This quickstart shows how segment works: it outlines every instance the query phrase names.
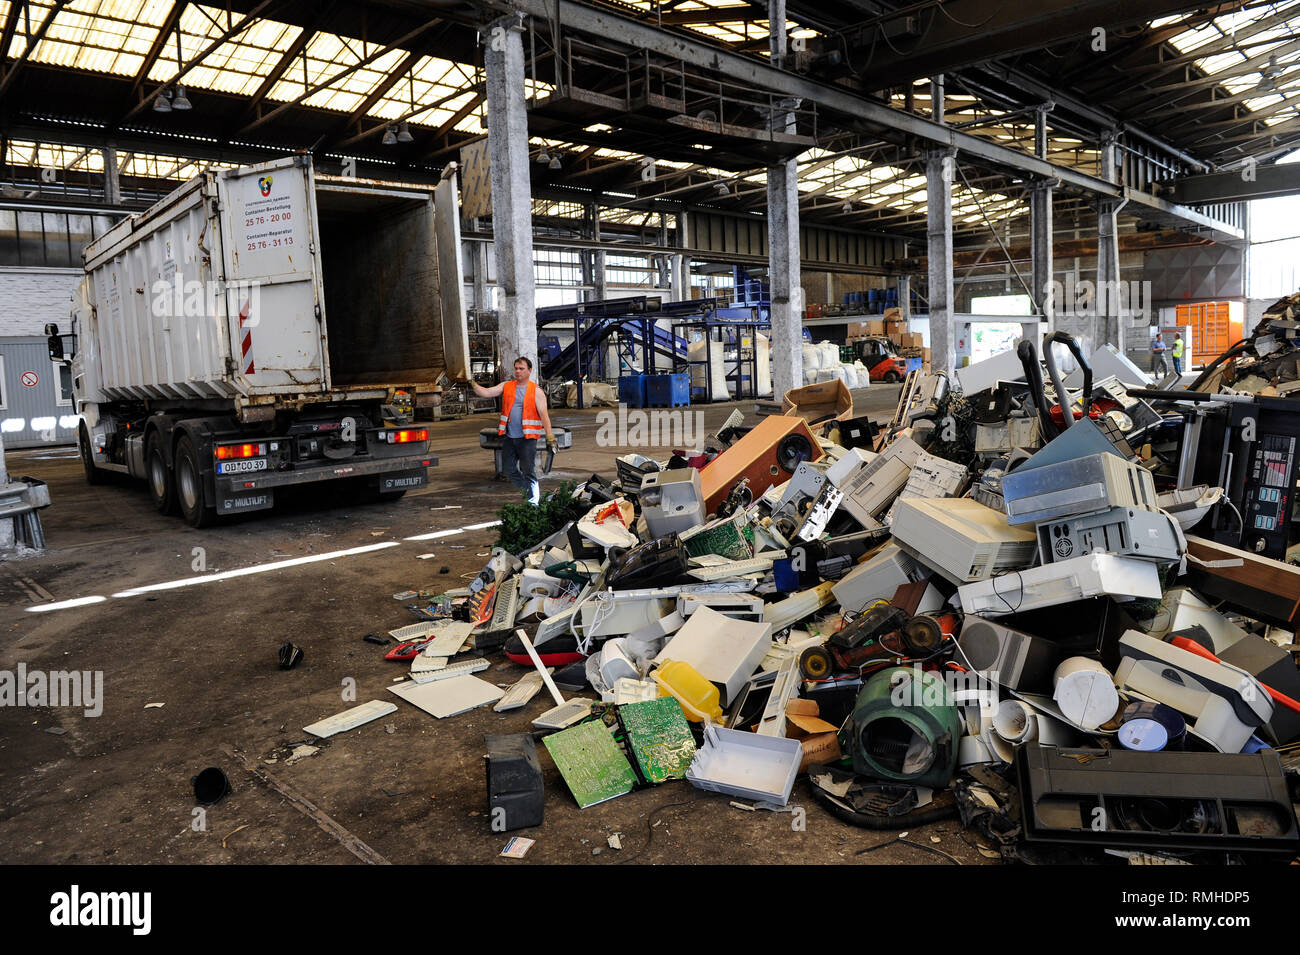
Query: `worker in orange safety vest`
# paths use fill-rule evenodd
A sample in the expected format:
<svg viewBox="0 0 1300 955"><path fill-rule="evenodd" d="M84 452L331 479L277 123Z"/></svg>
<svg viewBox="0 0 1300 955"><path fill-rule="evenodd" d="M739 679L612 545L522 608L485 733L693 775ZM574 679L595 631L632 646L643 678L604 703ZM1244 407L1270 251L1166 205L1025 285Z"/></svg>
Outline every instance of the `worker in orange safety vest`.
<svg viewBox="0 0 1300 955"><path fill-rule="evenodd" d="M498 432L503 441L503 469L506 476L515 486L526 492L533 504L539 503L540 489L536 474L536 440L544 435L548 446L552 451L556 450L556 441L549 416L545 393L531 380L532 362L522 355L514 361L514 379L486 388L472 381L473 392L480 398L502 398Z"/></svg>

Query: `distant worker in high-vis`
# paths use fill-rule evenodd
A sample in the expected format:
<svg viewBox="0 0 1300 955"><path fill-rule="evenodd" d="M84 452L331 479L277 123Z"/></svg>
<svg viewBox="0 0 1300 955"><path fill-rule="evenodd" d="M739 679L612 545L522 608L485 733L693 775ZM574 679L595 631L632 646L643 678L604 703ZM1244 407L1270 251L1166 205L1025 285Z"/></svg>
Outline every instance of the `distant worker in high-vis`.
<svg viewBox="0 0 1300 955"><path fill-rule="evenodd" d="M537 504L540 498L540 489L536 474L536 439L544 435L550 451L556 451L556 441L549 415L545 393L531 380L532 362L523 355L514 361L514 379L486 388L471 380L474 393L481 398L502 397L502 402L498 433L503 439L502 447L503 469L506 476L514 485L527 493L531 502Z"/></svg>
<svg viewBox="0 0 1300 955"><path fill-rule="evenodd" d="M1185 344L1180 334L1176 333L1175 338L1170 351L1175 373L1181 375L1183 371L1182 366Z"/></svg>

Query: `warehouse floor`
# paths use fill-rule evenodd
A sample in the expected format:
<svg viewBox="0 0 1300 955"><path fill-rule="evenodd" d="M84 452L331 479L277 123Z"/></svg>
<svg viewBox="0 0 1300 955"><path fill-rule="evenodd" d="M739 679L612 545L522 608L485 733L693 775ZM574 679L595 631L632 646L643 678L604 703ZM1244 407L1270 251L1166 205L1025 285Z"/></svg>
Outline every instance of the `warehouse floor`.
<svg viewBox="0 0 1300 955"><path fill-rule="evenodd" d="M273 513L199 531L155 512L142 483L86 486L73 448L9 453L9 471L48 480L54 504L43 515L49 546L42 556L0 563L0 670L103 670L103 714L89 719L79 709L0 707L0 862L357 863L356 842L394 863L482 863L496 860L508 836L491 832L485 810L481 736L487 732L521 732L550 703L538 698L521 711L498 716L489 707L440 721L384 692L407 667L382 660L384 651L361 638L415 621L391 595L410 588L462 586L482 565L496 532L485 528L422 543L403 538L489 521L513 489L493 480L490 454L478 448L477 431L493 422L483 415L432 426L439 462L428 487L390 504L361 506L313 493L282 500ZM541 746L547 790L546 822L519 834L537 840L525 862L663 863L860 862L906 864L945 861L901 842L859 857L857 851L894 840L894 834L856 829L837 821L811 799L806 781L798 781L790 803L807 809L802 832L791 815L738 810L726 798L675 782L580 811ZM397 713L325 742L317 755L286 762L293 744L312 741L300 727L354 705L341 697L346 678L356 680L356 703L378 698L398 703ZM596 446L596 411L557 411L554 423L575 431L574 448L558 460L553 480L613 474L612 458L625 449ZM389 547L216 581L114 597L123 591L196 577L199 554L208 574L385 543ZM972 864L987 863L955 819L913 831L908 837ZM223 767L233 783L232 795L196 818L190 777L212 765ZM857 411L888 418L899 388L879 385L858 395ZM483 678L508 685L525 671L497 654ZM305 660L291 672L277 669L277 647L287 639L304 648ZM26 612L41 604L95 596L102 602L42 613ZM704 425L714 429L734 407L753 412L750 404L706 408ZM274 787L296 794L317 809L306 812ZM270 782L253 777L239 757L264 770ZM613 832L622 833L622 851L606 848Z"/></svg>

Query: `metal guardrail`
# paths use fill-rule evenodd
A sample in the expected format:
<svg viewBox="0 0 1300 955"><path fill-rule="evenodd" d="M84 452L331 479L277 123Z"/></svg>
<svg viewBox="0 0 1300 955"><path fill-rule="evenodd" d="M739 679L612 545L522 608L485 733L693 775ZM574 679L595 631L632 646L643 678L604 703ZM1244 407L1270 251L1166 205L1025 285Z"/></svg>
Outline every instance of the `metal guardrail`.
<svg viewBox="0 0 1300 955"><path fill-rule="evenodd" d="M51 502L48 487L45 482L29 477L21 477L14 481L0 486L0 521L9 520L13 522L16 541L34 550L43 550L46 545L39 510L49 506Z"/></svg>

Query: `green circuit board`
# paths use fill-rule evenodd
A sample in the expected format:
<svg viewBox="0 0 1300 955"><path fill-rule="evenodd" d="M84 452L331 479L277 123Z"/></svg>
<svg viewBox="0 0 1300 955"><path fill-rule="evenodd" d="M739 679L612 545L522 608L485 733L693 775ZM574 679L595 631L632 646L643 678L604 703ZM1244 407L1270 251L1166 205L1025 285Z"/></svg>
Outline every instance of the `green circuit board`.
<svg viewBox="0 0 1300 955"><path fill-rule="evenodd" d="M680 705L671 696L658 699L627 704L619 707L619 717L626 732L628 744L641 774L647 782L658 783L672 779L683 778L695 755L696 745Z"/></svg>
<svg viewBox="0 0 1300 955"><path fill-rule="evenodd" d="M609 729L600 720L592 720L545 737L543 743L581 809L629 793L636 783L636 777L623 751L611 736Z"/></svg>

